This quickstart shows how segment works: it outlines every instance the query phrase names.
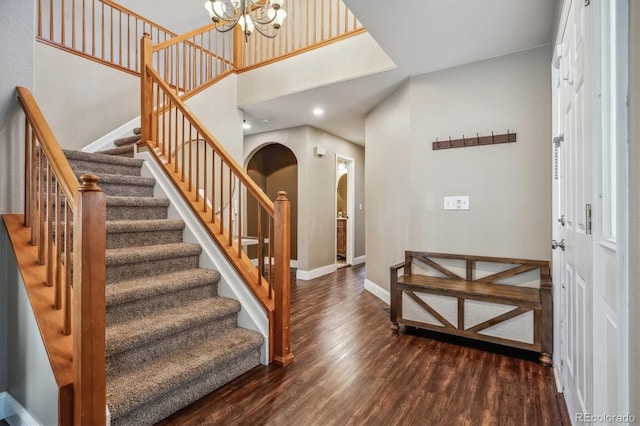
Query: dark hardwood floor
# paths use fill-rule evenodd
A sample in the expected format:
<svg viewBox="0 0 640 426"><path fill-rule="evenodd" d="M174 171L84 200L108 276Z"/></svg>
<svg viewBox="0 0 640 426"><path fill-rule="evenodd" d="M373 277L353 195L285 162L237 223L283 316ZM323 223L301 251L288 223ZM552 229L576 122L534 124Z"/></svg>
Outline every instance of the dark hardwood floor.
<svg viewBox="0 0 640 426"><path fill-rule="evenodd" d="M363 289L364 266L344 268L333 274L315 280L292 282L292 348L296 362L284 369L273 366L260 366L163 421L160 425L233 425L237 424L302 425L570 425L562 394L557 394L551 368L545 368L522 352L509 356L496 352L496 347L488 347L489 351L454 344L421 332L393 334L384 303Z"/></svg>

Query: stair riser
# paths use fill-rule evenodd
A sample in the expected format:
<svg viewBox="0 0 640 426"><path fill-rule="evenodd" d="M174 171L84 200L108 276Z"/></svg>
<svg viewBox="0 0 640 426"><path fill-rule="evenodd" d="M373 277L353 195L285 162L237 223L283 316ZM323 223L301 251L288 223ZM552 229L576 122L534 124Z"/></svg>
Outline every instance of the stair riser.
<svg viewBox="0 0 640 426"><path fill-rule="evenodd" d="M105 194L109 196L141 197L152 197L154 189L153 186L132 185L120 184L114 184L110 183L98 182L98 186L102 189Z"/></svg>
<svg viewBox="0 0 640 426"><path fill-rule="evenodd" d="M114 140L114 145L118 146L118 147L130 145L136 143L140 140L140 136L138 135L135 135L126 137Z"/></svg>
<svg viewBox="0 0 640 426"><path fill-rule="evenodd" d="M173 231L153 231L139 232L117 233L107 233L107 249L142 246L146 246L171 243L182 242L183 232L182 230L177 230Z"/></svg>
<svg viewBox="0 0 640 426"><path fill-rule="evenodd" d="M120 206L109 206L107 209L107 220L136 220L159 219L166 219L168 214L168 207L142 207Z"/></svg>
<svg viewBox="0 0 640 426"><path fill-rule="evenodd" d="M155 297L148 297L127 303L107 306L106 315L107 326L116 324L145 317L167 308L173 308L192 301L200 300L217 296L217 286L214 282L207 285L191 288L181 291L168 294L161 294ZM116 283L111 285L118 285Z"/></svg>
<svg viewBox="0 0 640 426"><path fill-rule="evenodd" d="M140 346L129 350L114 354L109 354L106 359L107 377L117 374L121 374L132 370L141 365L161 357L166 357L183 350L187 347L194 345L204 340L219 337L233 328L237 326L237 321L236 314L234 313L194 327ZM107 348L110 344L107 340Z"/></svg>
<svg viewBox="0 0 640 426"><path fill-rule="evenodd" d="M199 262L199 256L186 256L183 257L164 259L159 260L153 259L146 261L138 261L134 260L130 263L119 265L111 265L107 264L106 283L108 284L127 279L133 279L141 277L155 276L181 270L198 268Z"/></svg>
<svg viewBox="0 0 640 426"><path fill-rule="evenodd" d="M73 170L78 171L90 171L98 176L101 174L113 174L133 176L140 176L141 172L141 168L137 166L129 166L116 164L97 162L78 160L69 160Z"/></svg>

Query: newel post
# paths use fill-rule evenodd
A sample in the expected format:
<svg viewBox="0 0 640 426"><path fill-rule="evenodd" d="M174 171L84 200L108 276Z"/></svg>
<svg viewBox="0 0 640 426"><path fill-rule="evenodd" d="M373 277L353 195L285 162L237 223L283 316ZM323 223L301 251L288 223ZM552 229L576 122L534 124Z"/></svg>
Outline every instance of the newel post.
<svg viewBox="0 0 640 426"><path fill-rule="evenodd" d="M105 293L106 271L105 259L106 245L106 196L97 185L98 176L86 174L81 177L81 182L74 216L73 297L73 347L74 383L73 391L74 397L74 425L104 425L106 420L105 323Z"/></svg>
<svg viewBox="0 0 640 426"><path fill-rule="evenodd" d="M238 70L243 67L243 53L245 38L243 31L241 29L240 25L237 25L233 32L234 40L234 53L233 64L235 69Z"/></svg>
<svg viewBox="0 0 640 426"><path fill-rule="evenodd" d="M147 73L147 68L152 66L152 41L149 33L144 33L141 42L141 53L140 57L141 77L141 140L143 144L152 139L152 125L153 103L153 82Z"/></svg>
<svg viewBox="0 0 640 426"><path fill-rule="evenodd" d="M290 203L286 196L286 192L280 191L274 205L274 251L275 263L274 267L275 273L274 285L275 311L274 319L275 323L274 350L273 361L281 366L285 367L293 362L293 355L290 349Z"/></svg>

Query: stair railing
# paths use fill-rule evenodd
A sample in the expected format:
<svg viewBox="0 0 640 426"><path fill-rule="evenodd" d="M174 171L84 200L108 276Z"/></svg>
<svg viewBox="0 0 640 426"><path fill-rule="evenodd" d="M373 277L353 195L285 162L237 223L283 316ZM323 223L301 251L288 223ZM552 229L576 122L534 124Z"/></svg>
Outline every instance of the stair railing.
<svg viewBox="0 0 640 426"><path fill-rule="evenodd" d="M82 175L79 182L30 91L23 87L17 87L17 94L26 118L25 141L25 193L24 226L31 229L27 235L35 261L23 274L26 283L37 281L45 286L36 286L41 309L34 310L59 389L59 424L105 424L106 391L105 372L105 307L106 197L97 185L98 177L90 174Z"/></svg>
<svg viewBox="0 0 640 426"><path fill-rule="evenodd" d="M295 55L365 31L363 27L353 14L341 0L308 0L304 1L286 1L284 5L287 15L276 37L271 39L255 34L245 40L238 26L236 30L238 42L235 44L238 51L236 55L236 67L240 70L244 71Z"/></svg>
<svg viewBox="0 0 640 426"><path fill-rule="evenodd" d="M191 113L175 90L153 67L153 48L151 39L147 34L141 41L142 63L141 142L158 160L196 215L266 311L269 322L269 361L285 366L291 363L289 315L290 311L290 206L285 193L281 192L274 204L217 141L201 122ZM256 224L257 238L244 238L246 226L251 219ZM251 260L245 248L250 244L255 245L257 258ZM195 140L203 143L189 143Z"/></svg>
<svg viewBox="0 0 640 426"><path fill-rule="evenodd" d="M143 34L148 33L156 44L173 38L176 34L149 20L109 0L37 0L37 39L42 42L121 70L136 74L140 73L139 51L139 41Z"/></svg>

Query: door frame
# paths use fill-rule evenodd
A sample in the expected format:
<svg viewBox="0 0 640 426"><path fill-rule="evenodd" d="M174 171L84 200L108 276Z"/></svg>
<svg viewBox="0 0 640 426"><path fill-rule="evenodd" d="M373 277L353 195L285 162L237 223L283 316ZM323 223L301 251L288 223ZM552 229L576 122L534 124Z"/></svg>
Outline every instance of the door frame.
<svg viewBox="0 0 640 426"><path fill-rule="evenodd" d="M354 224L355 222L355 159L336 153L334 165L334 207L333 211L334 219L338 216L336 215L337 207L337 192L338 178L337 167L339 160L347 164L347 210L346 214L347 220L347 234L346 263L353 266L354 258L355 228ZM337 234L334 237L334 259L337 266Z"/></svg>

